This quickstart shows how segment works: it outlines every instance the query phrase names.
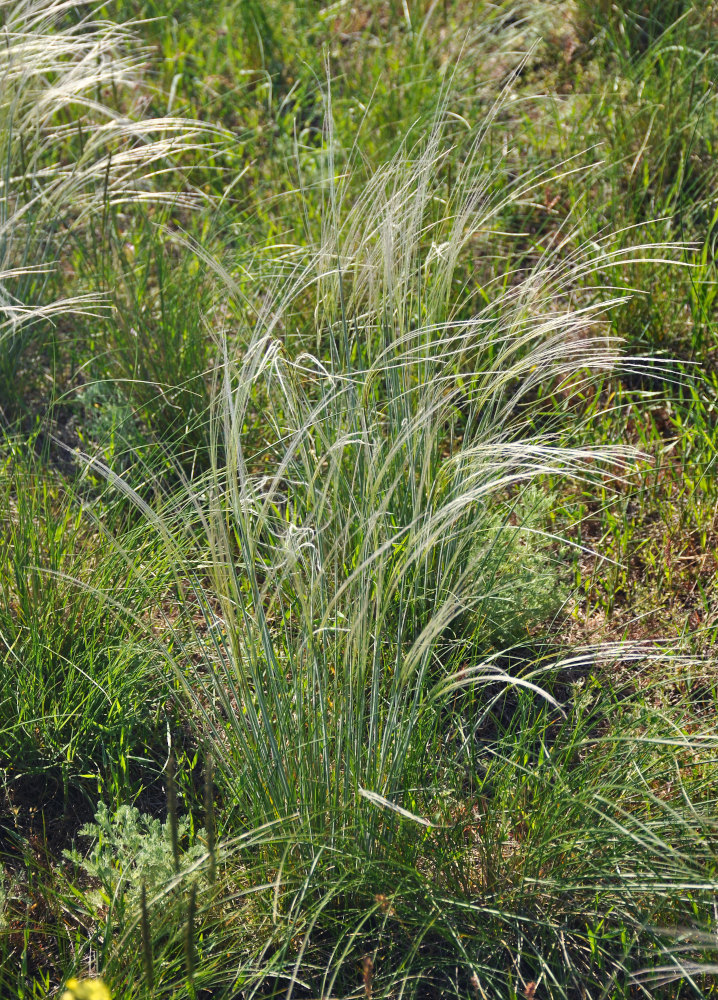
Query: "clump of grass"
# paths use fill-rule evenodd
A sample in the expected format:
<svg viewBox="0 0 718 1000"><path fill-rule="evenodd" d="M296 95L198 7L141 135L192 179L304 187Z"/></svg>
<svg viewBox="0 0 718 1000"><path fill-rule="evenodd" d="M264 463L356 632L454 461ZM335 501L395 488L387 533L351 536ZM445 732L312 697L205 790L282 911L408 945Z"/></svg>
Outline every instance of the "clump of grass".
<svg viewBox="0 0 718 1000"><path fill-rule="evenodd" d="M157 204L164 200L187 206L197 203L196 193L187 185L184 190L164 191L157 178L167 173L180 151L190 149L202 128L172 117L145 119L139 84L143 59L126 27L98 17L97 5L80 16L62 0L20 3L4 0L0 6L5 40L0 57L0 150L3 166L0 229L0 275L2 282L0 329L0 394L7 407L15 398L14 383L20 360L34 343L51 340L52 323L77 312L98 311L96 295L58 295L52 279L57 263L74 241L102 231L111 207L131 203Z"/></svg>
<svg viewBox="0 0 718 1000"><path fill-rule="evenodd" d="M372 828L375 851L366 858L366 822L335 837L332 845L293 819L222 846L222 884L214 890L197 881L194 985L228 997L240 986L254 994L339 995L370 987L372 996L427 995L519 997L533 981L551 999L609 991L617 997L631 997L639 980L656 997L700 995L711 986L700 963L710 960L714 850L709 733L678 733L673 720L647 704L646 692L628 696L609 713L594 649L552 666L574 677L560 711L532 692L498 685L492 698L464 695L454 707L456 726L465 728L465 740L447 746L465 766L463 783L431 789L430 820L385 804ZM186 974L191 900L174 879L158 891L151 906L158 996L171 995L179 976ZM108 982L119 985L127 981L129 929L111 939L103 967ZM657 655L647 647L622 647L598 655L623 658L641 672ZM667 924L682 926L694 945L688 953L674 948ZM677 788L665 786L666 774L676 774ZM133 967L129 977L144 983L140 967ZM172 867L169 839L165 843L166 868ZM677 986L686 973L694 979Z"/></svg>
<svg viewBox="0 0 718 1000"><path fill-rule="evenodd" d="M197 505L213 552L208 569L222 613L209 612L206 593L198 593L213 634L206 671L197 677L203 704L219 699L230 728L202 709L218 740L228 739L250 794L237 803L250 826L290 813L298 801L307 820L350 806L361 786L391 798L407 785L408 732L416 730L420 744L439 739L425 695L444 672L491 649L492 622L513 583L508 555L521 536L520 502L509 500L516 487L551 471L588 475L589 463L627 460L623 448L586 452L561 447L555 434L527 438L532 388L550 376L570 388L573 378L614 365L614 347L585 331L597 311L573 313L555 307L573 272L589 265L583 260L536 269L465 320L470 301L455 305L450 292L461 249L490 225L495 206L483 198L468 161L450 217L433 219L432 176L441 151L439 126L423 151L407 152L370 181L366 196L327 226L324 245L301 268L289 291L265 305L239 364L225 363L220 431L226 464L216 463L207 503ZM317 286L315 309L324 358L282 350L275 334L292 321L293 304L312 282ZM266 443L255 473L243 439L257 382L268 401ZM327 197L327 213L338 212L339 191ZM239 717L232 703L246 706ZM297 755L297 730L304 735Z"/></svg>

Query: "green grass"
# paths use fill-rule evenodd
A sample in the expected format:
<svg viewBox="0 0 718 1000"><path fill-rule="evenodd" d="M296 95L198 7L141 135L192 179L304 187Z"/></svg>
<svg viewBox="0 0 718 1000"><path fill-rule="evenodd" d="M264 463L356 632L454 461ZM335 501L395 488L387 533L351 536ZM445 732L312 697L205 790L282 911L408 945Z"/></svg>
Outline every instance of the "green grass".
<svg viewBox="0 0 718 1000"><path fill-rule="evenodd" d="M62 805L65 816L51 815L52 821L72 823L70 796L84 793L90 803L98 794L117 804L149 782L166 745L166 722L173 714L171 691L162 681L145 644L136 642L136 619L147 618L148 586L138 578L138 568L147 562L153 563L155 584L163 573L160 560L140 539L130 559L120 560L108 546L104 527L94 519L90 505L84 509L72 499L59 476L30 455L26 444L8 442L3 471L3 543L0 553L0 627L2 658L0 667L2 758L8 796L25 815L30 810L42 826L42 803L33 801L33 788L47 784Z"/></svg>
<svg viewBox="0 0 718 1000"><path fill-rule="evenodd" d="M252 997L674 998L715 996L716 603L715 74L718 28L715 4L570 2L281 4L268 0L24 4L3 0L0 359L0 774L0 993L9 997L60 996L68 977L102 977L114 997Z"/></svg>

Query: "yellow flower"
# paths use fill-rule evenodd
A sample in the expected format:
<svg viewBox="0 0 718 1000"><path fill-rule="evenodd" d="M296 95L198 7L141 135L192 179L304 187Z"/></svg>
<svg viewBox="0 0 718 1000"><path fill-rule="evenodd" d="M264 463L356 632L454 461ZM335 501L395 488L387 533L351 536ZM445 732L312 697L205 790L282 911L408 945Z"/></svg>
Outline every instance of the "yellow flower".
<svg viewBox="0 0 718 1000"><path fill-rule="evenodd" d="M79 981L74 977L66 981L66 991L61 995L61 1000L111 1000L111 996L109 991L102 981L98 979L90 979Z"/></svg>

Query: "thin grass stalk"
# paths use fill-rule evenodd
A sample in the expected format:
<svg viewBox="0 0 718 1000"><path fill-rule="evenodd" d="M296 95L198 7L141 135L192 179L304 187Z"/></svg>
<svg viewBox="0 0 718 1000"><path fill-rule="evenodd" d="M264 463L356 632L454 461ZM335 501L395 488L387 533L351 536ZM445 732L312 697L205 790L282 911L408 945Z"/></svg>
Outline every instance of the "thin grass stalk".
<svg viewBox="0 0 718 1000"><path fill-rule="evenodd" d="M180 860L178 830L178 813L176 779L176 769L174 749L170 747L166 768L166 797L167 813L170 830L172 852L175 872L179 874L180 866Z"/></svg>
<svg viewBox="0 0 718 1000"><path fill-rule="evenodd" d="M187 911L187 918L186 922L184 943L185 949L185 963L186 973L189 991L193 998L196 994L194 982L195 974L195 925L197 898L197 883L194 879L191 885Z"/></svg>
<svg viewBox="0 0 718 1000"><path fill-rule="evenodd" d="M208 876L211 884L215 884L216 878L216 829L214 795L214 770L212 754L208 751L205 755L204 782L204 804L205 826L207 837L207 847L209 859Z"/></svg>
<svg viewBox="0 0 718 1000"><path fill-rule="evenodd" d="M141 909L140 922L142 949L144 969L148 988L152 992L154 985L154 967L150 924L147 904L146 887L143 881L141 888Z"/></svg>

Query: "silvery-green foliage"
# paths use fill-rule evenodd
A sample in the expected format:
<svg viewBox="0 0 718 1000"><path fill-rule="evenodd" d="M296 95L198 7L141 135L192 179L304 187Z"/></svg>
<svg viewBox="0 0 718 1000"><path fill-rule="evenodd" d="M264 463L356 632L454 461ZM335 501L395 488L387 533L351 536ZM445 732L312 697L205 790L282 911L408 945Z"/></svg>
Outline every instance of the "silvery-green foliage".
<svg viewBox="0 0 718 1000"><path fill-rule="evenodd" d="M103 448L107 457L118 467L128 463L134 451L142 445L142 438L136 417L120 386L108 381L87 383L77 394L76 398L83 408L84 430L92 444Z"/></svg>
<svg viewBox="0 0 718 1000"><path fill-rule="evenodd" d="M79 831L80 836L92 838L93 844L88 854L84 857L76 848L65 852L65 856L79 866L91 877L98 880L104 893L112 899L120 889L127 899L138 898L143 882L149 894L170 882L175 876L169 819L164 823L132 806L122 805L112 813L104 803L99 803L94 823L85 824ZM179 842L186 846L180 855L182 868L187 868L204 854L202 843L187 844L191 824L186 816L178 819Z"/></svg>

